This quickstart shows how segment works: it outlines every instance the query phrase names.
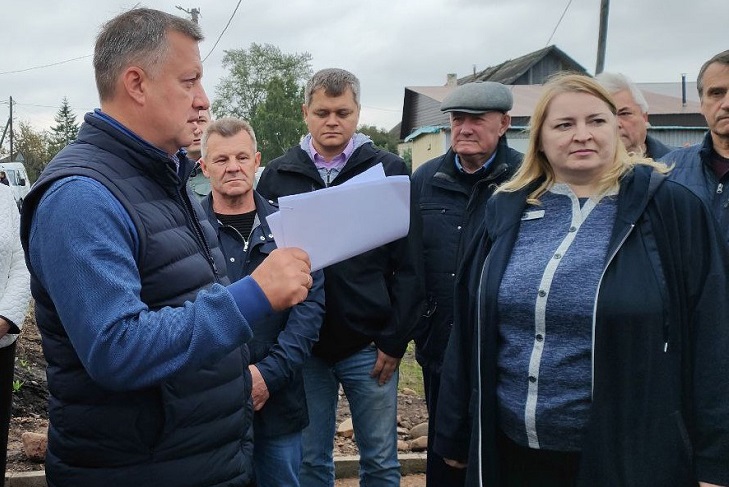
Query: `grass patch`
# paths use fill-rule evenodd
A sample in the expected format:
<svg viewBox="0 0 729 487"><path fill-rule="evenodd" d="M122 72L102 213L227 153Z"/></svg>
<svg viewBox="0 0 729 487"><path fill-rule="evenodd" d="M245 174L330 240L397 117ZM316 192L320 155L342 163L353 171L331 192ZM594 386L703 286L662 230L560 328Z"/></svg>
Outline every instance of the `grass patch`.
<svg viewBox="0 0 729 487"><path fill-rule="evenodd" d="M408 345L407 349L402 359L400 366L399 384L398 388L400 392L405 388L413 389L420 397L424 397L424 387L423 383L422 370L415 358L415 344L411 341Z"/></svg>

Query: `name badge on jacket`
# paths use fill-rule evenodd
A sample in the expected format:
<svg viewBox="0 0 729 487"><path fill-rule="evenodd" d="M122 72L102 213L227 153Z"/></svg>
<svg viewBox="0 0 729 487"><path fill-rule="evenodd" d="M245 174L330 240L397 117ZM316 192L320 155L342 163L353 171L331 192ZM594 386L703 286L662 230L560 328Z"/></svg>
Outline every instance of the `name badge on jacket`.
<svg viewBox="0 0 729 487"><path fill-rule="evenodd" d="M521 220L524 221L533 220L543 218L545 214L545 210L533 210L531 211L525 211L522 215Z"/></svg>

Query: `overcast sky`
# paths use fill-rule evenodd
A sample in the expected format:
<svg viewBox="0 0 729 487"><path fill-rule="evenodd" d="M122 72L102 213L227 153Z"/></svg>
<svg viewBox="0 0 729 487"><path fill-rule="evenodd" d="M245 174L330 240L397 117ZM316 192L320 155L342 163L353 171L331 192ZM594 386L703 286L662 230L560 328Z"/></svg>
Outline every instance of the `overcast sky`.
<svg viewBox="0 0 729 487"><path fill-rule="evenodd" d="M201 9L200 24L207 38L200 45L202 57L209 56L205 62L203 83L212 101L224 71L221 62L225 49L248 48L252 42L273 44L286 53L311 53L313 70L337 66L354 72L362 82L362 114L359 122L389 129L400 121L405 86L443 86L447 73L456 73L459 77L540 49L553 43L593 74L596 62L600 0L242 0L226 31L214 47L239 2L235 0L150 0L141 2L118 0L2 1L3 22L0 31L0 121L4 127L9 113L8 98L14 97L14 122L27 121L38 129L49 129L63 97L67 97L80 123L83 114L99 105L91 65L94 40L101 24L117 14L138 4L185 16L176 6ZM639 82L680 81L682 72L693 81L703 61L729 47L726 25L729 18L729 0L700 0L671 2L664 0L611 0L605 70L622 72Z"/></svg>

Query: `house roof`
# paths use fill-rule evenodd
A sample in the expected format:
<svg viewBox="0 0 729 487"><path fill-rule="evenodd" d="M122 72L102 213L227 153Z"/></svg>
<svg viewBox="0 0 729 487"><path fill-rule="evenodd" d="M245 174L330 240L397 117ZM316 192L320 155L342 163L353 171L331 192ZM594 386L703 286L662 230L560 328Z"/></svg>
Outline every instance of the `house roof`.
<svg viewBox="0 0 729 487"><path fill-rule="evenodd" d="M654 115L693 114L700 112L700 106L697 95L694 100L688 97L686 105L682 105L681 92L681 82L677 83L660 83L661 92L650 91L649 87L655 89L655 83L637 84L643 93L649 106L649 114ZM515 104L510 112L513 117L530 117L541 93L542 85L510 85ZM451 86L410 86L405 89L428 97L438 102L442 102L443 98L455 87ZM678 93L674 96L666 94L671 92Z"/></svg>
<svg viewBox="0 0 729 487"><path fill-rule="evenodd" d="M551 45L542 49L511 60L505 61L495 66L491 66L477 73L463 77L458 79L458 85L474 81L494 81L509 85L513 84L515 81L545 57L551 54L559 58L567 70L575 71L587 74L587 70L561 50L555 46Z"/></svg>
<svg viewBox="0 0 729 487"><path fill-rule="evenodd" d="M407 142L416 138L423 134L437 133L442 130L450 128L450 124L443 124L439 125L431 125L418 128L405 138L402 142Z"/></svg>

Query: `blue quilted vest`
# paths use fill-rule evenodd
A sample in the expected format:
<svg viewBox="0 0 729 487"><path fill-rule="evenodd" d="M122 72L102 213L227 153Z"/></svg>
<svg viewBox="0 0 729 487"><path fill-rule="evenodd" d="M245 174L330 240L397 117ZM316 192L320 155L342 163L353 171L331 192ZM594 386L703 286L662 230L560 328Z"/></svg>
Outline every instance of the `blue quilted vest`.
<svg viewBox="0 0 729 487"><path fill-rule="evenodd" d="M202 368L183 372L171 380L147 389L121 392L108 390L88 375L75 352L51 300L33 276L31 282L36 302L36 319L43 338L43 345L48 364L50 429L46 469L50 485L97 486L242 486L248 483L251 471L250 445L243 441L251 423L250 397L249 352L245 346ZM184 182L192 167L189 160L182 158L180 177L172 160L96 115L87 113L76 142L63 150L44 171L25 201L21 232L26 248L32 215L43 194L56 180L74 175L89 177L103 184L120 202L128 213L137 231L139 243L136 259L141 277L141 298L153 311L166 306L178 307L215 282L227 284L223 257L217 246L217 239L200 206L187 195Z"/></svg>

